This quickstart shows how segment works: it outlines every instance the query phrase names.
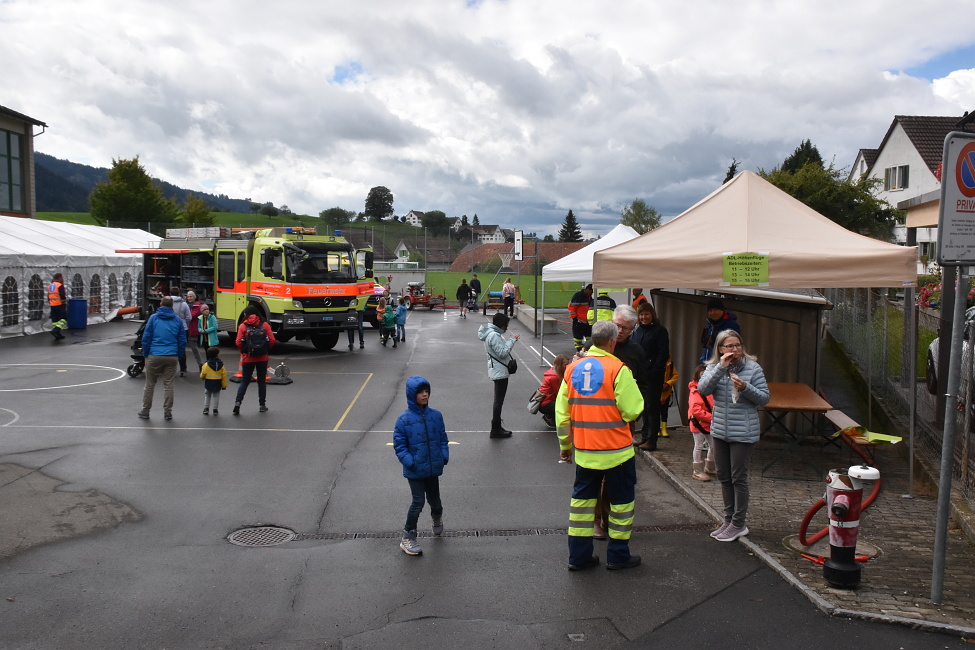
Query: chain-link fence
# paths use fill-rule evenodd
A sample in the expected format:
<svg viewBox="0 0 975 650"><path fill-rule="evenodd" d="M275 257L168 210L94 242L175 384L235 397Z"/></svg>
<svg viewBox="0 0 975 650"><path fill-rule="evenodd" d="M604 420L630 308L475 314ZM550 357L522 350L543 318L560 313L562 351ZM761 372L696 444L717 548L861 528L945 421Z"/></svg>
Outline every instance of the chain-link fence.
<svg viewBox="0 0 975 650"><path fill-rule="evenodd" d="M903 300L890 299L887 294L865 289L830 289L825 294L835 307L826 313L828 330L869 385L873 397L898 429L897 435L908 436L913 411L915 454L936 471L941 467L945 398L938 395L938 330L940 317L937 313L904 304ZM954 450L954 480L970 504L975 505L975 456L971 452L975 437L975 405L972 344L975 340L975 329L971 323L967 325L962 363L961 386L955 406L958 410Z"/></svg>

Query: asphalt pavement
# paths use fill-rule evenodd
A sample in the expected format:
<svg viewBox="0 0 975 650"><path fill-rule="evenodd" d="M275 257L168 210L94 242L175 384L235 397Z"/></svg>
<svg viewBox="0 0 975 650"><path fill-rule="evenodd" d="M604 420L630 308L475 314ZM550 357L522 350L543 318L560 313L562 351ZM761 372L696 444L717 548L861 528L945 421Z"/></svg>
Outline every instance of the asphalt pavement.
<svg viewBox="0 0 975 650"><path fill-rule="evenodd" d="M966 648L964 625L916 627L825 607L758 543L717 543L706 535L714 523L707 497L690 491L664 459L679 448L664 442L660 460L640 455L634 552L644 556L642 567L624 571L567 572L566 521L574 468L559 462L555 436L524 404L540 380L535 338L514 320L520 371L511 380L504 418L512 439L489 439L492 388L477 331L483 315L414 311L407 321L407 341L395 349L379 346L377 330L366 330L366 347L319 352L303 341L279 345L272 352L272 365L287 364L293 384L268 387L269 413L257 413L256 386L251 385L240 416L231 416L234 384L223 395L219 417L202 415L203 386L193 373L178 380L174 420L162 420L160 385L150 421L137 419L144 380L124 374L136 323L127 320L68 331L66 341L56 344L48 334L0 339L0 648L378 648L416 646L500 648L627 647L810 647L834 638L866 647ZM391 448L391 427L405 406L404 383L410 375L425 375L432 384L431 405L445 413L452 455L441 482L447 533L434 539L427 509L421 516L423 556L409 558L398 549L398 538L409 502L409 490ZM271 546L234 545L248 528L288 538ZM570 336L546 336L546 346L556 352L572 351ZM222 354L234 368L235 349L224 339Z"/></svg>

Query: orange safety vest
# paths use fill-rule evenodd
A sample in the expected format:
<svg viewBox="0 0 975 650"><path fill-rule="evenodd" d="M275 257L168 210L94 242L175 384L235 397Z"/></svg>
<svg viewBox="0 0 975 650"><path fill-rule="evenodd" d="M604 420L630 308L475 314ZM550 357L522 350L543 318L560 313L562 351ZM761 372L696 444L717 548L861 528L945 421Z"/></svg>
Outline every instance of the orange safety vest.
<svg viewBox="0 0 975 650"><path fill-rule="evenodd" d="M50 306L61 306L63 303L60 292L62 284L58 282L52 282L48 288L48 300Z"/></svg>
<svg viewBox="0 0 975 650"><path fill-rule="evenodd" d="M572 432L572 444L578 451L599 452L617 452L632 446L632 438L629 426L624 420L617 405L615 390L616 377L625 364L614 356L589 356L572 363L566 370L565 376Z"/></svg>
<svg viewBox="0 0 975 650"><path fill-rule="evenodd" d="M635 310L639 308L641 304L648 302L648 300L644 294L641 294L632 300L632 306Z"/></svg>

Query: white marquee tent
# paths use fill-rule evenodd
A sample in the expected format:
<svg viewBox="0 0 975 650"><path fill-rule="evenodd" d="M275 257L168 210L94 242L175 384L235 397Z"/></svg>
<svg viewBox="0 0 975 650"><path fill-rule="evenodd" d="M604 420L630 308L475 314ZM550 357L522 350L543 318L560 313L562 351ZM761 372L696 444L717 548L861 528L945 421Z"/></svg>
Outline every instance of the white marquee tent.
<svg viewBox="0 0 975 650"><path fill-rule="evenodd" d="M115 249L156 247L161 238L143 230L112 228L11 217L0 217L0 280L2 284L2 320L0 336L7 337L31 334L47 330L50 326L49 309L46 292L54 273L61 272L69 299L83 299L87 301L87 322L104 322L120 307L137 305L140 296L142 256L138 254L118 254Z"/></svg>
<svg viewBox="0 0 975 650"><path fill-rule="evenodd" d="M582 285L592 283L593 259L596 252L620 244L638 237L639 233L629 226L619 224L605 236L583 248L543 267L542 272L542 294L541 301L542 307L541 322L544 322L545 287L544 283L549 281L558 282L578 282ZM544 342L544 327L541 327L540 358L543 358Z"/></svg>

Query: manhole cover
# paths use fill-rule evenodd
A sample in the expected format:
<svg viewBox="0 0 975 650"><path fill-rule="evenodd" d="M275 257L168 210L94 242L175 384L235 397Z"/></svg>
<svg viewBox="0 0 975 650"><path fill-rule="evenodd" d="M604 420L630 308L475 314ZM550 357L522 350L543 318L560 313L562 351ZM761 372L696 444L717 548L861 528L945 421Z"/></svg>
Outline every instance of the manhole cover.
<svg viewBox="0 0 975 650"><path fill-rule="evenodd" d="M294 531L285 528L273 526L261 526L240 529L230 534L227 539L230 543L241 546L254 547L264 547L277 545L289 542L295 539L297 535Z"/></svg>

